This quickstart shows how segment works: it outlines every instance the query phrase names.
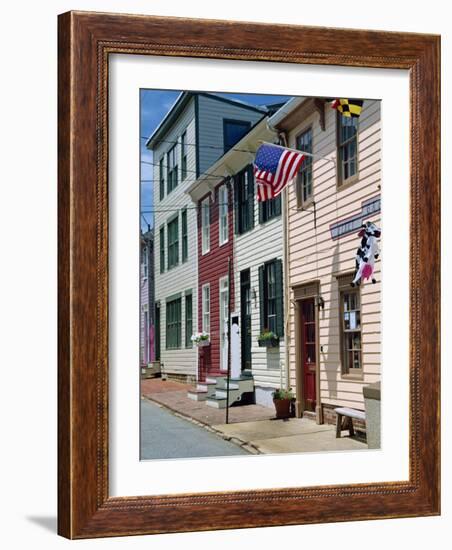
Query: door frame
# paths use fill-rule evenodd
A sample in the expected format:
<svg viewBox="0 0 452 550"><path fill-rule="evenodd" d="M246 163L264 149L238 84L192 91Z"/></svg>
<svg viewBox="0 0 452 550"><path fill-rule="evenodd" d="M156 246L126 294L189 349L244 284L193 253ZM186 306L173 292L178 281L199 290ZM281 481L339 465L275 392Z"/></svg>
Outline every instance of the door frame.
<svg viewBox="0 0 452 550"><path fill-rule="evenodd" d="M229 309L229 294L230 290L229 285L229 279L228 274L219 278L218 282L219 286L219 347L219 370L223 372L227 372L227 367L223 370L223 359L222 352L223 354L222 335L223 331L222 330L222 324L224 320L222 321L223 317L222 304L222 284L225 280L227 284L228 299L227 303L228 311L228 318L230 314ZM228 339L231 337L228 333Z"/></svg>
<svg viewBox="0 0 452 550"><path fill-rule="evenodd" d="M293 288L294 296L294 301L293 301L295 313L294 317L295 321L295 349L296 371L296 417L301 418L305 409L304 390L304 368L302 358L301 325L302 307L302 301L314 299L315 325L316 361L316 368L315 372L316 378L315 384L316 400L316 422L323 425L323 418L321 401L320 396L320 353L319 330L319 309L317 305L320 294L320 281L312 281L310 282Z"/></svg>

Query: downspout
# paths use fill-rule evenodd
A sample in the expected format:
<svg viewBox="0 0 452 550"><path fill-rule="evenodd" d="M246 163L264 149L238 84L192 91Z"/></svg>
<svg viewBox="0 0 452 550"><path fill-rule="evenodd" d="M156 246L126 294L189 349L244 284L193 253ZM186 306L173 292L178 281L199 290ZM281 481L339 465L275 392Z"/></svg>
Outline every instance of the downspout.
<svg viewBox="0 0 452 550"><path fill-rule="evenodd" d="M286 389L289 389L290 385L290 373L289 362L290 356L289 352L290 338L290 304L289 277L289 264L288 223L289 208L288 191L288 187L286 186L282 193L283 213L283 260L284 282L284 332L285 354L284 363L285 361L285 381ZM284 146L288 145L286 133L278 130L271 125L267 118L267 128L271 131L277 133L279 140Z"/></svg>

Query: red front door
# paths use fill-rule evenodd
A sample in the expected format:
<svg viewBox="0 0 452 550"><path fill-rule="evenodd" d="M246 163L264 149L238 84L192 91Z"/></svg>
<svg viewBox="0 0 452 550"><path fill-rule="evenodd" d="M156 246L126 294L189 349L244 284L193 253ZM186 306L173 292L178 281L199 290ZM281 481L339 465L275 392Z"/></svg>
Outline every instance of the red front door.
<svg viewBox="0 0 452 550"><path fill-rule="evenodd" d="M316 325L315 306L314 299L303 300L301 307L301 358L303 382L303 388L304 406L305 410L315 411L316 401Z"/></svg>

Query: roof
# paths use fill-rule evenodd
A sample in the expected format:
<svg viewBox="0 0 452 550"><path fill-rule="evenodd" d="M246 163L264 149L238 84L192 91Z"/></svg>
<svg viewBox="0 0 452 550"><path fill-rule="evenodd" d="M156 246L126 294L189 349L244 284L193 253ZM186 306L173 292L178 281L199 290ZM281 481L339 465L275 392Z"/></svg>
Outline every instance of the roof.
<svg viewBox="0 0 452 550"><path fill-rule="evenodd" d="M268 117L264 116L261 120L256 123L237 143L217 160L205 173L200 175L198 179L191 184L186 191L195 203L225 179L238 172L251 162L251 158L253 154L251 151L258 148L260 141L266 141L275 137L277 132L268 126ZM212 177L213 175L217 176L217 181Z"/></svg>
<svg viewBox="0 0 452 550"><path fill-rule="evenodd" d="M170 109L160 123L146 142L146 147L149 149L153 149L159 140L163 139L166 134L170 129L174 122L188 104L191 99L196 96L202 96L235 105L239 107L263 114L267 114L267 108L264 106L258 106L250 104L240 100L235 100L227 98L208 92L182 92L178 97Z"/></svg>

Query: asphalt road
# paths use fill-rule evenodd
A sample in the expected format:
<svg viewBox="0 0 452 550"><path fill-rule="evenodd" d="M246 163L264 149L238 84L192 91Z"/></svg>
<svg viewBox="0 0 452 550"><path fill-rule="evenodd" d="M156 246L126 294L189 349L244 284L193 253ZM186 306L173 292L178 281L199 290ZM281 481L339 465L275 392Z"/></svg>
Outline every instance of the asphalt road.
<svg viewBox="0 0 452 550"><path fill-rule="evenodd" d="M229 442L209 431L173 414L164 408L142 398L141 403L141 459L187 458L221 456L248 455L241 447Z"/></svg>

